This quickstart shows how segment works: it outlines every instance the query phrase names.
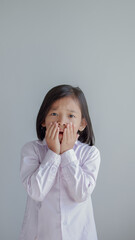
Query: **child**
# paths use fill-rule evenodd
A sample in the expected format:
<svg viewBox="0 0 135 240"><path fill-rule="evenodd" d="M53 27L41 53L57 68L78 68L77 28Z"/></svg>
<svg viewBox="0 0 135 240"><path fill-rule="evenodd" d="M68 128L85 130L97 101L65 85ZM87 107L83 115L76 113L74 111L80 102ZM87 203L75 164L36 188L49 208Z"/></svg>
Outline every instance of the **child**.
<svg viewBox="0 0 135 240"><path fill-rule="evenodd" d="M21 153L21 160L20 175L23 183L28 195L21 235L19 240L97 240L97 237L92 205L91 195L95 186L100 163L100 152L94 145L94 136L91 121L89 116L87 104L83 92L77 87L73 87L69 85L59 85L50 90L45 97L38 113L36 125L38 140L27 143L23 146Z"/></svg>

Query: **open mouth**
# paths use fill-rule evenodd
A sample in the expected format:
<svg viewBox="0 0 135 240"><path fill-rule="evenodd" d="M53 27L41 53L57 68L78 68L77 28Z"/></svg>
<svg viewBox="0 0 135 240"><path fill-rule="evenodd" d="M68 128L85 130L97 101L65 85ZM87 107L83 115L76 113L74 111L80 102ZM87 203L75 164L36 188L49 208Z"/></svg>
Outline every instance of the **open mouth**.
<svg viewBox="0 0 135 240"><path fill-rule="evenodd" d="M63 135L63 132L61 131L58 133L61 135Z"/></svg>
<svg viewBox="0 0 135 240"><path fill-rule="evenodd" d="M59 132L59 136L60 144L61 144L63 137L63 132L61 131Z"/></svg>

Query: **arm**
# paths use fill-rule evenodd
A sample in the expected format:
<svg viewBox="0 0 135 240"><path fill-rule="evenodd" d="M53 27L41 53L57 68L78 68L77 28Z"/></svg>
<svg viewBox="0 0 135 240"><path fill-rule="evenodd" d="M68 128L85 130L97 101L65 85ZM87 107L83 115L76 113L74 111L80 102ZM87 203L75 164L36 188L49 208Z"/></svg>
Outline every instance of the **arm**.
<svg viewBox="0 0 135 240"><path fill-rule="evenodd" d="M25 188L27 192L31 198L37 201L42 201L47 194L50 190L54 183L57 172L60 164L61 158L60 156L49 149L48 150L41 164L39 163L39 159L37 150L33 144L34 143L27 143L22 149L21 154L21 158L20 175Z"/></svg>
<svg viewBox="0 0 135 240"><path fill-rule="evenodd" d="M97 149L94 145L86 155L86 159L83 165L81 166L80 167L79 162L73 149L67 151L62 154L61 153L62 160L61 164L63 183L64 181L65 188L67 188L68 193L73 200L79 202L85 201L90 195L93 191L96 184L96 181L99 169L100 161L100 153L98 149Z"/></svg>

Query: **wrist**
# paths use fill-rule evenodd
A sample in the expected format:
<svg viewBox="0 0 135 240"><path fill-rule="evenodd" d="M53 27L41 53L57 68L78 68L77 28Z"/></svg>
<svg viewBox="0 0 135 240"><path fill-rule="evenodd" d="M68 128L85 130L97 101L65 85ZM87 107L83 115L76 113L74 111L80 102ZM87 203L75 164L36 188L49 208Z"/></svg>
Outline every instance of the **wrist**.
<svg viewBox="0 0 135 240"><path fill-rule="evenodd" d="M61 154L67 151L72 149L72 147L68 148L70 147L62 149L61 148L60 154Z"/></svg>
<svg viewBox="0 0 135 240"><path fill-rule="evenodd" d="M60 153L60 151L56 149L52 148L50 148L50 150L59 155Z"/></svg>

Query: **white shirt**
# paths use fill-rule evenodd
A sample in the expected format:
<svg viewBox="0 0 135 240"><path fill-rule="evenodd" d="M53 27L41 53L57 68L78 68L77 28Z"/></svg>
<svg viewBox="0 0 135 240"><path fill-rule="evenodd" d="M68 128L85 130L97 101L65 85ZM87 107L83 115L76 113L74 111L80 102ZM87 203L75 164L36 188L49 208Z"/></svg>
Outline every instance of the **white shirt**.
<svg viewBox="0 0 135 240"><path fill-rule="evenodd" d="M21 156L20 175L25 188L28 194L22 230L20 236L20 240L76 240L97 240L97 236L94 218L91 198L91 194L95 186L100 164L100 151L94 146L90 146L79 141L76 141L74 147L60 155L55 153L49 149L44 138L44 141L37 140L27 143L23 147L21 151Z"/></svg>

